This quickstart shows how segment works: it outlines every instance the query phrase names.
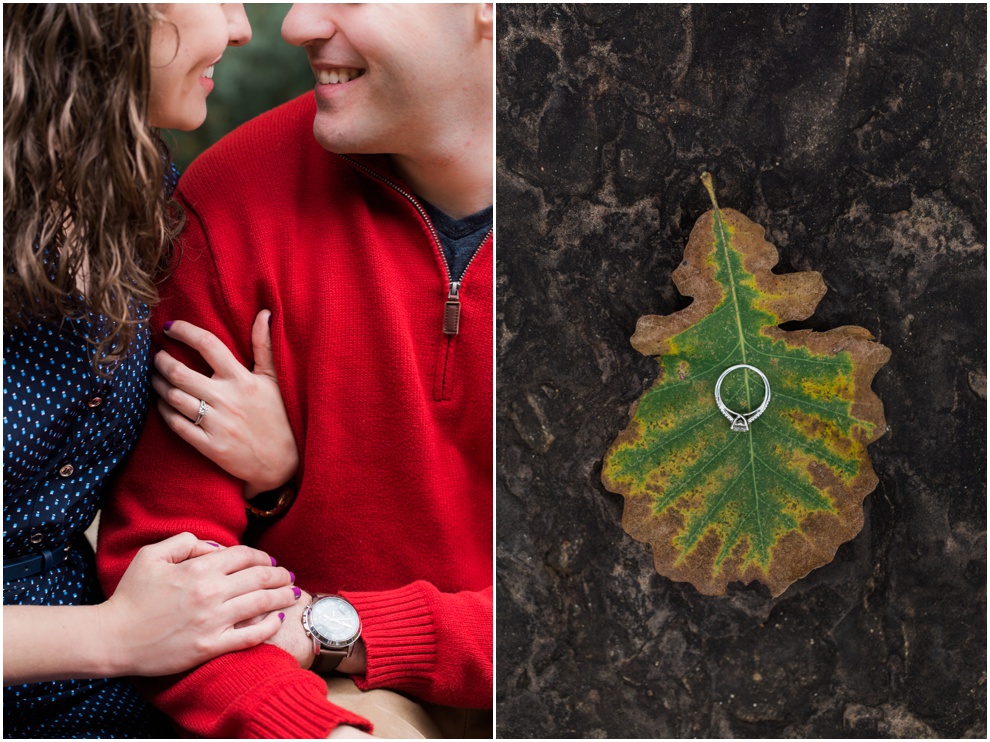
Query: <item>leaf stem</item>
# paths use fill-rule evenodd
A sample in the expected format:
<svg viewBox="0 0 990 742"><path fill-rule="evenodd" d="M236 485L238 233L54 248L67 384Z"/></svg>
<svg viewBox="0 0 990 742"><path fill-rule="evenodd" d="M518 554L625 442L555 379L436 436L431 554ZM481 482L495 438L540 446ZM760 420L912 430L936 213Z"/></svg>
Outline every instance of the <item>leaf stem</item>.
<svg viewBox="0 0 990 742"><path fill-rule="evenodd" d="M706 171L701 174L700 178L708 193L715 209L719 211L719 208L714 189L713 180L711 174Z"/></svg>

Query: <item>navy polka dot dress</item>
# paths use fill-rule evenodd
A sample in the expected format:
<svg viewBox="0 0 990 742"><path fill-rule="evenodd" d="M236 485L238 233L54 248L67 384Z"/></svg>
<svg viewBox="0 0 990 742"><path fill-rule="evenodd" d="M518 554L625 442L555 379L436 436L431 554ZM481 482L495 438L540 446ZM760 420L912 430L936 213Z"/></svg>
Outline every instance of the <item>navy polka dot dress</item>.
<svg viewBox="0 0 990 742"><path fill-rule="evenodd" d="M83 297L79 298L80 318L53 324L38 321L5 333L3 404L4 561L39 553L44 548L54 552L68 546L67 559L50 571L4 583L4 605L89 605L103 602L104 596L97 579L94 556L83 534L100 506L100 496L108 478L136 441L148 405L150 333L145 322L124 358L96 369L92 360L96 342L107 334L106 319L86 311ZM4 738L82 738L105 737L156 738L176 736L172 724L142 697L127 678L44 682L3 688ZM173 191L179 174L173 166L167 178L166 195ZM143 321L149 314L144 305L134 312ZM52 641L52 651L57 651L60 641L73 641L71 636Z"/></svg>
<svg viewBox="0 0 990 742"><path fill-rule="evenodd" d="M4 357L4 560L70 546L67 560L53 570L4 584L4 605L84 605L102 602L104 598L96 576L94 557L82 533L95 517L104 483L137 439L148 401L150 334L145 324L126 356L97 374L92 361L94 343L106 330L103 319L92 314L56 325L38 322L6 334ZM12 738L103 737L157 737L174 735L168 722L142 698L127 679L91 679L4 687L4 736Z"/></svg>

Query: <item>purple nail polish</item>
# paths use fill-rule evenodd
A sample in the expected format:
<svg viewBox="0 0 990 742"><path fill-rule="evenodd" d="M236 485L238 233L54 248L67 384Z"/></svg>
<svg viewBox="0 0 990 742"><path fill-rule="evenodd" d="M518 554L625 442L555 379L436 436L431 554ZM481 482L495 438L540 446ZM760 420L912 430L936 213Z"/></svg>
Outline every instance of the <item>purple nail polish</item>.
<svg viewBox="0 0 990 742"><path fill-rule="evenodd" d="M217 543L211 541L207 541L206 543L211 546L218 548L219 548L220 545Z"/></svg>
<svg viewBox="0 0 990 742"><path fill-rule="evenodd" d="M281 622L284 622L285 618L285 614L281 612L278 614Z"/></svg>
<svg viewBox="0 0 990 742"><path fill-rule="evenodd" d="M272 325L273 315L270 313L268 320L269 327L271 328Z"/></svg>
<svg viewBox="0 0 990 742"><path fill-rule="evenodd" d="M163 325L163 330L168 331L174 323L173 321L165 321Z"/></svg>
<svg viewBox="0 0 990 742"><path fill-rule="evenodd" d="M276 561L275 557L270 557L272 566L277 566L277 561Z"/></svg>
<svg viewBox="0 0 990 742"><path fill-rule="evenodd" d="M289 573L291 582L295 582L296 578L293 572L290 571Z"/></svg>
<svg viewBox="0 0 990 742"><path fill-rule="evenodd" d="M301 596L301 589L297 587L293 587L292 590L294 594L295 599L298 600Z"/></svg>

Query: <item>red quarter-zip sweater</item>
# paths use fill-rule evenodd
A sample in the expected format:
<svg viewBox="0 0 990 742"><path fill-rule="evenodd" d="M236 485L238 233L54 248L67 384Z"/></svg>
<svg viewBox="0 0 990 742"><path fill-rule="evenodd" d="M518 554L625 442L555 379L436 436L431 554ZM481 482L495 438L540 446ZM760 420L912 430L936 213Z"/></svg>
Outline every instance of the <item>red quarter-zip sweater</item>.
<svg viewBox="0 0 990 742"><path fill-rule="evenodd" d="M187 217L177 269L162 288L162 300L151 321L156 343L199 371L210 373L198 356L162 335L163 321L185 319L214 332L246 366L253 360L249 333L258 310L271 308L274 352L281 389L301 456L297 498L288 513L254 543L296 574L298 585L313 593L340 592L354 604L362 619L368 666L361 688L390 688L441 704L487 709L492 702L492 238L489 234L461 281L459 334L443 334L450 283L441 249L425 213L384 158L341 157L324 151L312 136L315 102L309 93L244 125L200 157L181 178L178 196ZM138 548L183 531L228 545L239 543L247 525L241 484L170 432L153 405L140 439L106 504L99 536L98 564L105 589L112 591ZM324 682L277 647L264 645L216 659L186 674L145 682L153 700L191 734L215 737L323 737L340 722L367 727L362 719L326 701Z"/></svg>

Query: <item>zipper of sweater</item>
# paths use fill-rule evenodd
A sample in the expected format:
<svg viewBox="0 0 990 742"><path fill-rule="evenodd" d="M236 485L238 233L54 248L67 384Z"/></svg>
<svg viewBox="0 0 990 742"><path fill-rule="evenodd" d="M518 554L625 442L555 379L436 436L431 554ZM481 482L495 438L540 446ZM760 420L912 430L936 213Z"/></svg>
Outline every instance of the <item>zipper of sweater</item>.
<svg viewBox="0 0 990 742"><path fill-rule="evenodd" d="M444 314L443 331L445 335L457 335L459 328L460 306L459 296L460 282L451 282L447 299L445 303Z"/></svg>
<svg viewBox="0 0 990 742"><path fill-rule="evenodd" d="M457 335L459 331L460 302L459 295L461 282L452 281L450 269L443 251L439 237L431 221L425 211L413 195L404 190L397 184L345 155L339 155L344 159L360 170L390 187L405 198L413 205L428 227L445 269L449 289L444 308L443 333L447 335Z"/></svg>
<svg viewBox="0 0 990 742"><path fill-rule="evenodd" d="M450 288L447 300L445 304L444 321L444 334L449 335L458 335L459 325L460 307L459 294L461 282L450 282ZM472 255L462 274L462 280L470 266L474 261L479 251L477 249ZM493 230L491 228L482 241L482 245L491 237Z"/></svg>

